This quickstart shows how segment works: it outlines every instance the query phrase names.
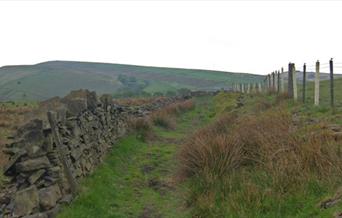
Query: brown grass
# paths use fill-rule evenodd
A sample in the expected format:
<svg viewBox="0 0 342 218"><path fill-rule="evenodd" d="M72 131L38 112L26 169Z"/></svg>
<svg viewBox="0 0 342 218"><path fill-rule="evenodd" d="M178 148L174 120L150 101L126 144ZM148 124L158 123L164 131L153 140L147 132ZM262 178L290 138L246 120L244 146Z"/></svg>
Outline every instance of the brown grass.
<svg viewBox="0 0 342 218"><path fill-rule="evenodd" d="M131 130L135 131L137 133L137 137L143 141L146 141L151 140L155 138L155 135L153 131L152 124L152 123L149 118L144 118L140 117L142 118L133 118L128 121L128 124Z"/></svg>
<svg viewBox="0 0 342 218"><path fill-rule="evenodd" d="M151 103L158 100L164 99L167 97L151 97L147 98L132 98L116 99L115 98L114 103L121 105L130 106L138 106Z"/></svg>
<svg viewBox="0 0 342 218"><path fill-rule="evenodd" d="M176 121L175 117L185 112L194 108L194 102L191 100L186 100L186 101L174 103L162 109L157 111L152 114L151 118L154 124L168 129L174 129L176 126Z"/></svg>
<svg viewBox="0 0 342 218"><path fill-rule="evenodd" d="M264 171L272 179L272 186L279 191L284 192L291 188L304 182L313 177L319 180L327 180L342 176L342 158L339 144L333 138L328 130L322 130L320 125L308 127L304 125L300 126L294 126L291 115L287 111L278 109L269 109L258 114L238 116L234 114L225 115L210 126L200 130L189 138L181 150L179 157L181 162L181 175L184 177L198 176L219 178L228 175L232 172L250 168Z"/></svg>
<svg viewBox="0 0 342 218"><path fill-rule="evenodd" d="M0 107L0 166L2 166L7 163L8 159L8 158L2 151L2 150L5 145L6 144L10 142L10 140L8 140L8 136L9 136L14 133L16 129L28 120L29 116L28 116L32 111L33 110L32 106L24 106L20 105L20 106L14 104L12 105L7 105L1 104Z"/></svg>
<svg viewBox="0 0 342 218"><path fill-rule="evenodd" d="M194 103L190 100L186 100L188 101L174 103L160 110L153 112L150 117L133 118L128 121L130 128L134 131L138 133L138 137L144 141L149 140L155 139L156 135L153 132L153 124L169 129L174 129L176 125L176 116L186 111L190 110L194 107Z"/></svg>

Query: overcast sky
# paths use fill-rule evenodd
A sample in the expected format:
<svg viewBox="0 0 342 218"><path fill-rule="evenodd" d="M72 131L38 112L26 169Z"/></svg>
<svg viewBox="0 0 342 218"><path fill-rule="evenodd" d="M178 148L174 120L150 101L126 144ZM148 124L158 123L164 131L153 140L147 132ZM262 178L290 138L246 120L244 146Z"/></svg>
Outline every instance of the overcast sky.
<svg viewBox="0 0 342 218"><path fill-rule="evenodd" d="M291 61L301 66L305 62L312 65L318 59L325 63L333 56L337 62L342 62L342 2L334 1L200 1L143 1L112 2L68 1L53 2L39 1L35 2L25 1L0 2L0 66L6 65L32 64L52 60L69 60L103 62L172 67L197 68L265 74L284 66Z"/></svg>

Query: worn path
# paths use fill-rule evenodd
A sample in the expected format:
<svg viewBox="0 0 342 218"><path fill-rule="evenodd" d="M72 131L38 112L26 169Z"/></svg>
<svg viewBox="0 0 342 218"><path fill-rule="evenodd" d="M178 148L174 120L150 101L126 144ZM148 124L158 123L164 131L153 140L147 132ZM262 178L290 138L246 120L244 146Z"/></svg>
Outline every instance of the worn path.
<svg viewBox="0 0 342 218"><path fill-rule="evenodd" d="M119 141L117 145L110 153L103 164L95 172L95 173L84 180L81 185L81 194L71 205L63 209L59 217L63 218L78 217L76 218L89 217L109 217L189 217L189 211L185 207L184 187L176 183L176 176L177 162L176 157L177 151L184 138L193 131L199 128L210 120L211 103L209 98L196 99L196 107L195 109L180 116L177 120L177 125L175 130L168 130L154 126L154 132L157 136L152 140L145 142L137 139L136 135L129 136Z"/></svg>

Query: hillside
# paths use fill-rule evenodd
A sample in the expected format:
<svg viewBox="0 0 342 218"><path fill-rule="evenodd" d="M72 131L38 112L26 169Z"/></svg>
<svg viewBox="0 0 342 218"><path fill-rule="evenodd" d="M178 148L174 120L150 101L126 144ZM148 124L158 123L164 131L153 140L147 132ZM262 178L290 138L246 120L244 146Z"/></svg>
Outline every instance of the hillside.
<svg viewBox="0 0 342 218"><path fill-rule="evenodd" d="M339 124L341 120L340 114L331 114L324 106L315 109L312 104L304 105L274 94L260 95L251 95L223 92L213 97L207 96L192 99L195 107L176 116L161 112L156 123L155 116L140 124L136 132L120 140L117 145L108 155L103 164L95 172L80 183L82 191L76 200L64 207L58 217L92 217L100 214L105 217L228 217L339 217L334 215L341 214L342 205L341 188L341 167L340 143L342 139L335 137L342 132ZM321 88L326 88L326 80Z"/></svg>
<svg viewBox="0 0 342 218"><path fill-rule="evenodd" d="M60 61L51 61L33 65L5 66L0 69L0 101L19 100L44 100L56 96L65 96L69 91L83 88L95 91L100 94L105 93L113 93L125 88L129 90L136 89L136 86L148 93L174 91L181 88L186 88L194 90L210 90L224 88L234 82L245 82L263 80L262 76L250 74L206 70L166 68L103 63ZM137 85L133 86L128 86L117 78L122 75L135 80Z"/></svg>
<svg viewBox="0 0 342 218"><path fill-rule="evenodd" d="M329 107L329 81L322 81L321 86L321 106L313 107L313 82L308 83L306 105L289 99L284 95L278 95L274 93L256 94L221 92L214 96L201 96L175 103L153 112L149 116L128 120L131 128L127 135L116 141L96 169L89 175L79 180L79 194L72 202L60 200L55 213L60 212L57 217L93 217L99 214L103 217L331 217L342 212L341 186L342 182L341 157L342 126L341 114L342 104L341 86L342 78L335 81L336 107L333 112ZM16 130L25 119L24 115L35 109L37 105L5 103L0 105L2 109L0 126L6 131L0 132L0 142ZM138 107L154 100L152 99L116 99L121 105ZM17 176L15 180L0 175L0 187L5 187L9 181L22 181ZM92 116L87 122L101 122ZM48 195L53 199L59 199L58 195ZM75 148L79 148L80 143L75 143ZM64 131L66 127L62 126L59 130ZM301 96L300 88L297 96ZM70 140L67 135L64 139Z"/></svg>
<svg viewBox="0 0 342 218"><path fill-rule="evenodd" d="M314 81L315 79L315 72L308 72L306 73L307 81ZM329 73L321 72L320 75L320 79L321 81L328 80L330 79L330 75ZM297 81L303 81L303 72L301 71L297 71L296 73ZM342 74L339 73L341 72L334 72L334 78L342 78ZM285 80L287 80L288 76L287 71L284 75Z"/></svg>

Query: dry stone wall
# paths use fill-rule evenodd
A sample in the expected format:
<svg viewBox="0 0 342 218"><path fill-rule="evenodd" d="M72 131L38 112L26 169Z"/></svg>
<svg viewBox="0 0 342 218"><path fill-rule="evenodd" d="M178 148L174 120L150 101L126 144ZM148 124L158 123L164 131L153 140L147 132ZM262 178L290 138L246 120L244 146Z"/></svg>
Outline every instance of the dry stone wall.
<svg viewBox="0 0 342 218"><path fill-rule="evenodd" d="M55 217L61 204L69 203L77 191L77 183L79 179L88 175L101 162L109 148L114 145L115 141L126 133L128 129L128 120L132 117L139 117L146 116L151 112L184 98L161 98L149 104L136 107L121 106L112 103L110 95L103 95L99 99L96 93L85 90L80 90L71 93L60 101L54 110L47 113L47 119L34 119L19 129L14 137L14 142L8 145L5 151L12 156L3 173L11 179L0 194L0 217L9 217L42 218Z"/></svg>

